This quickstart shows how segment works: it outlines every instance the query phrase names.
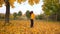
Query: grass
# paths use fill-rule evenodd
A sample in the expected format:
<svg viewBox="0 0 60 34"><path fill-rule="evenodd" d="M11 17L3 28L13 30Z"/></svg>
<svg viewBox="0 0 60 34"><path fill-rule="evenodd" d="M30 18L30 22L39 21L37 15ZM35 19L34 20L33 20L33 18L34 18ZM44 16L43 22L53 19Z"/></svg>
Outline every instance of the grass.
<svg viewBox="0 0 60 34"><path fill-rule="evenodd" d="M39 20L41 21L37 20L35 20L34 23L34 27L32 28L30 28L30 21L28 20L11 20L10 23L10 25L7 25L3 26L4 22L5 21L0 21L0 34L60 34L60 23L58 22L53 22L51 21L52 22L48 21L50 22L43 21Z"/></svg>

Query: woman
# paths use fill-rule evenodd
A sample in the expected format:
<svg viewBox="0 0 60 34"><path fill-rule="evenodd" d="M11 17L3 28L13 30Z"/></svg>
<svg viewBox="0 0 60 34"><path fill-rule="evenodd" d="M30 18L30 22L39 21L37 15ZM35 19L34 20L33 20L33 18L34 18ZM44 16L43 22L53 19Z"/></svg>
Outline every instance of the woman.
<svg viewBox="0 0 60 34"><path fill-rule="evenodd" d="M32 10L30 13L30 15L31 27L33 27L35 15L34 14Z"/></svg>

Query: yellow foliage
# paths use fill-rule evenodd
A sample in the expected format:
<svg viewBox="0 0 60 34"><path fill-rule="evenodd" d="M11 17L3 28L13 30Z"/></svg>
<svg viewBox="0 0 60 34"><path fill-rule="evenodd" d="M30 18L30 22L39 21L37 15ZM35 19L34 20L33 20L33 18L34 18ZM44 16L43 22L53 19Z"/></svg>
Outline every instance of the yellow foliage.
<svg viewBox="0 0 60 34"><path fill-rule="evenodd" d="M37 5L40 1L41 0L34 0L34 1Z"/></svg>
<svg viewBox="0 0 60 34"><path fill-rule="evenodd" d="M34 3L37 4L41 1L39 0L28 0L28 2L30 5L34 5Z"/></svg>
<svg viewBox="0 0 60 34"><path fill-rule="evenodd" d="M17 0L17 2L21 4L21 2L25 2L27 0Z"/></svg>
<svg viewBox="0 0 60 34"><path fill-rule="evenodd" d="M14 7L14 3L16 0L9 0L10 5L13 9ZM0 7L2 7L2 5L4 2L4 0L0 0ZM27 0L17 0L18 4L19 3L24 2Z"/></svg>
<svg viewBox="0 0 60 34"><path fill-rule="evenodd" d="M28 2L30 5L34 5L34 3L38 4L40 0L28 0ZM12 8L14 8L14 3L16 0L9 0L9 2ZM21 3L27 1L25 0L18 0L16 1L21 4ZM0 7L2 7L2 5L4 2L4 0L0 0Z"/></svg>
<svg viewBox="0 0 60 34"><path fill-rule="evenodd" d="M23 1L21 0L17 0L18 3L21 3Z"/></svg>
<svg viewBox="0 0 60 34"><path fill-rule="evenodd" d="M30 5L34 5L34 3L38 4L40 0L28 0L28 2ZM14 3L16 0L9 0L9 2L12 8L14 8ZM18 0L16 1L21 4L21 2L25 2L27 0ZM2 7L2 5L4 2L4 0L0 0L0 7Z"/></svg>
<svg viewBox="0 0 60 34"><path fill-rule="evenodd" d="M9 0L9 2L12 8L14 8L14 2L17 0Z"/></svg>
<svg viewBox="0 0 60 34"><path fill-rule="evenodd" d="M28 0L28 2L30 5L34 5L34 0Z"/></svg>
<svg viewBox="0 0 60 34"><path fill-rule="evenodd" d="M4 5L4 0L0 0L0 6L1 8L3 3Z"/></svg>

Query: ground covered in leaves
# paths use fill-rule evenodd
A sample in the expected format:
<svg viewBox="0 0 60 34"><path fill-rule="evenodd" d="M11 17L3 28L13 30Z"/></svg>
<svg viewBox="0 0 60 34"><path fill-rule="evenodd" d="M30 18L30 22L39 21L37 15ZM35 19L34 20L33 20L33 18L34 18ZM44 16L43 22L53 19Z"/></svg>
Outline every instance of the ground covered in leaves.
<svg viewBox="0 0 60 34"><path fill-rule="evenodd" d="M60 34L60 23L58 22L50 22L52 21L49 22L37 20L34 21L34 27L31 28L30 25L30 21L28 20L14 20L10 21L10 23L5 25L4 26L4 21L0 21L0 34Z"/></svg>

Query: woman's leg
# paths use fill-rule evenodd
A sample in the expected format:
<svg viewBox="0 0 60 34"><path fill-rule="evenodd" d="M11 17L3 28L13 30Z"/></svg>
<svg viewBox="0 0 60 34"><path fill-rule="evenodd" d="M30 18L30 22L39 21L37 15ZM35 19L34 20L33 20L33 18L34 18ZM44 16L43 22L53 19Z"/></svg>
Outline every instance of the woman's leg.
<svg viewBox="0 0 60 34"><path fill-rule="evenodd" d="M33 27L33 19L31 19L31 27Z"/></svg>

